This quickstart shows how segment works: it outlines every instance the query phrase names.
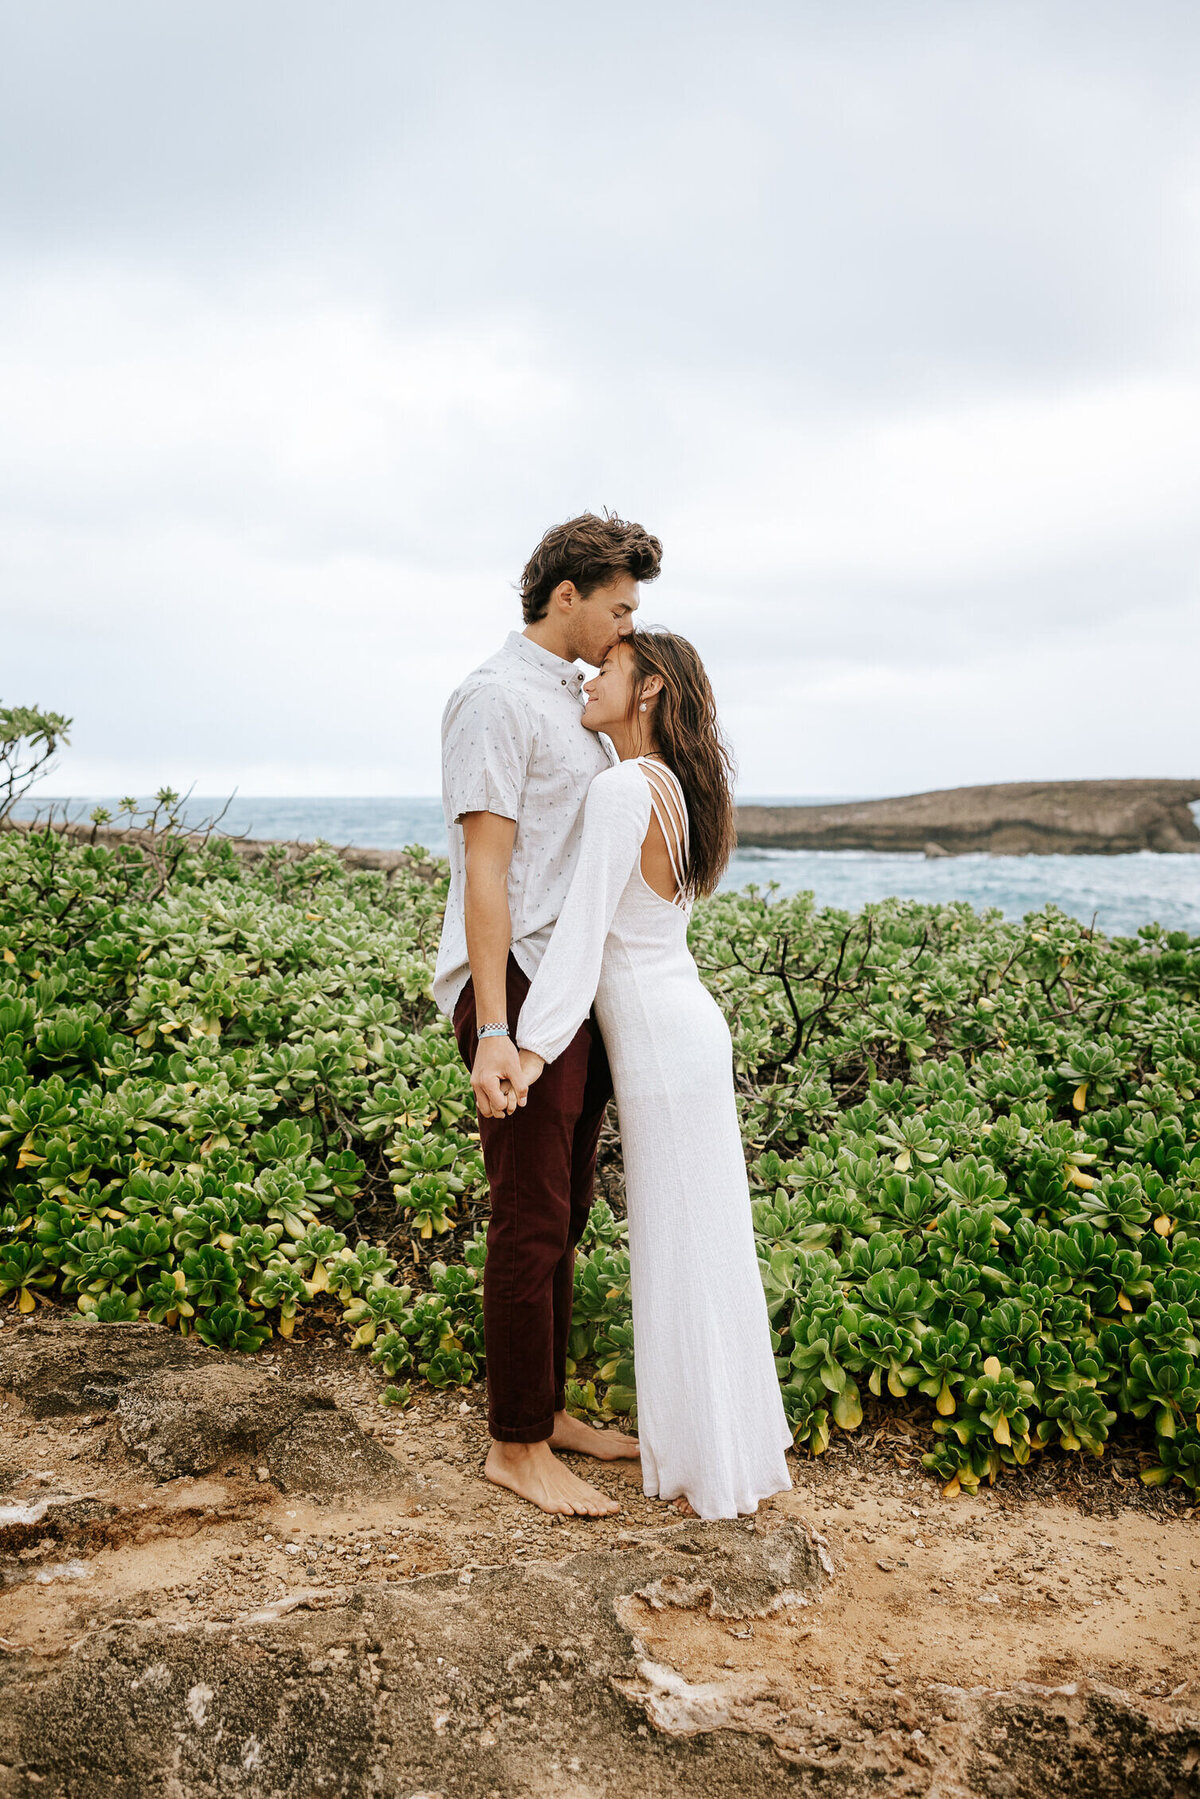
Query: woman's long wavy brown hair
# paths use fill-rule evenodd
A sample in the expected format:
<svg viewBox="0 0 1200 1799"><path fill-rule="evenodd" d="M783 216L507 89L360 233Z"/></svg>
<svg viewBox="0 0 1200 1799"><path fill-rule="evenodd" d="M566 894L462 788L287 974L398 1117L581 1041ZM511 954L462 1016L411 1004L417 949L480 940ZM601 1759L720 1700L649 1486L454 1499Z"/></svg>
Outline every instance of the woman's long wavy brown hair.
<svg viewBox="0 0 1200 1799"><path fill-rule="evenodd" d="M689 894L705 896L715 889L735 846L732 755L720 728L711 686L698 653L688 640L664 629L642 629L625 639L635 657L628 723L635 734L641 721L639 706L647 679L656 674L663 680L655 702L654 734L659 750L680 781L688 805L690 849L685 876Z"/></svg>

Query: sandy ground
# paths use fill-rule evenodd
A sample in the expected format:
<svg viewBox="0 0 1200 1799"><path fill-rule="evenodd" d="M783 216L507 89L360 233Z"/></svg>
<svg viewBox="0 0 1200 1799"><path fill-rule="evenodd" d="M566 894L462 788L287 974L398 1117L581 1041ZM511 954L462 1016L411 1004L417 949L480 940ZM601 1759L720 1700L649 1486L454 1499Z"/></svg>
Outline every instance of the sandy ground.
<svg viewBox="0 0 1200 1799"><path fill-rule="evenodd" d="M832 1577L802 1620L782 1614L736 1630L690 1611L668 1611L638 1619L638 1634L652 1654L696 1682L724 1673L774 1672L818 1699L818 1715L870 1694L908 1695L928 1685L1061 1684L1088 1674L1145 1697L1165 1696L1197 1676L1200 1605L1200 1524L1187 1496L1105 1486L1085 1500L1034 1498L1001 1489L949 1502L920 1468L896 1466L895 1444L883 1432L874 1440L838 1442L821 1460L793 1458L793 1489L762 1508L760 1519L802 1519L822 1545ZM379 1383L365 1358L336 1349L300 1346L274 1352L281 1375L326 1387L393 1456L406 1477L407 1498L340 1499L328 1505L281 1494L253 1469L220 1470L205 1478L157 1482L116 1453L108 1415L40 1422L27 1417L18 1398L0 1399L0 1524L9 1524L4 1590L0 1592L0 1645L52 1653L113 1617L235 1621L302 1591L336 1590L351 1580L402 1581L434 1571L560 1559L636 1529L675 1521L673 1510L643 1496L634 1466L576 1461L575 1467L623 1503L613 1520L553 1521L480 1478L487 1441L481 1390L450 1394L421 1390L402 1414L379 1406ZM38 1535L28 1520L40 1494L100 1499L112 1514L82 1527L75 1543Z"/></svg>

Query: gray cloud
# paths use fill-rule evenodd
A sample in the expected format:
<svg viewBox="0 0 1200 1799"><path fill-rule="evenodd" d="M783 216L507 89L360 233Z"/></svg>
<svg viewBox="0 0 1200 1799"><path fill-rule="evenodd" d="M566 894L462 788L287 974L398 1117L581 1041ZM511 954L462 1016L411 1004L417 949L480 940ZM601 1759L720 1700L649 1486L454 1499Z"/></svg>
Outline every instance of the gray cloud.
<svg viewBox="0 0 1200 1799"><path fill-rule="evenodd" d="M645 609L692 633L710 661L756 791L857 791L1035 774L1195 772L1196 742L1175 673L1200 651L1192 474L1200 449L1194 76L1200 19L1185 1L1010 0L613 6L600 16L539 4L171 4L57 0L52 8L1 6L0 157L8 174L0 215L0 572L6 648L0 692L76 711L76 746L63 766L80 789L170 778L269 790L432 791L440 695L515 619L510 582L546 522L607 502L661 530L668 560Z"/></svg>

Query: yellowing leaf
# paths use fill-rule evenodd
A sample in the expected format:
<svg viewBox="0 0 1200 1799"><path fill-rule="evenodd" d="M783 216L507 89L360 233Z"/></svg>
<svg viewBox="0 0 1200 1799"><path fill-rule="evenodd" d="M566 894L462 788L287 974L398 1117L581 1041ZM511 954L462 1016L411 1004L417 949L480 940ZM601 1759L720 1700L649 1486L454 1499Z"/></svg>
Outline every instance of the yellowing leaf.
<svg viewBox="0 0 1200 1799"><path fill-rule="evenodd" d="M10 948L6 947L3 952L3 958L6 963L11 965L16 963L16 957Z"/></svg>
<svg viewBox="0 0 1200 1799"><path fill-rule="evenodd" d="M943 1498L952 1499L959 1497L962 1490L957 1472L947 1484L942 1488Z"/></svg>
<svg viewBox="0 0 1200 1799"><path fill-rule="evenodd" d="M1011 1445L1011 1436L1008 1419L1002 1414L995 1426L992 1433L995 1440L1005 1446Z"/></svg>
<svg viewBox="0 0 1200 1799"><path fill-rule="evenodd" d="M1084 1081L1076 1089L1072 1098L1072 1104L1075 1110L1082 1112L1085 1108L1088 1088L1088 1082Z"/></svg>
<svg viewBox="0 0 1200 1799"><path fill-rule="evenodd" d="M1130 1313L1133 1310L1132 1303L1124 1292L1120 1292L1117 1296L1117 1303L1119 1308Z"/></svg>
<svg viewBox="0 0 1200 1799"><path fill-rule="evenodd" d="M35 1300L31 1291L26 1287L22 1287L19 1294L18 1309L20 1313L28 1313L35 1310Z"/></svg>
<svg viewBox="0 0 1200 1799"><path fill-rule="evenodd" d="M842 1430L854 1430L862 1423L863 1415L860 1395L854 1382L848 1380L842 1391L833 1399L832 1412L835 1421Z"/></svg>
<svg viewBox="0 0 1200 1799"><path fill-rule="evenodd" d="M983 1371L989 1378L998 1379L1002 1371L1001 1364L998 1357L993 1355L986 1358L983 1364Z"/></svg>
<svg viewBox="0 0 1200 1799"><path fill-rule="evenodd" d="M1172 1219L1165 1214L1161 1214L1154 1221L1154 1231L1164 1238L1169 1236L1174 1228Z"/></svg>
<svg viewBox="0 0 1200 1799"><path fill-rule="evenodd" d="M1068 1181L1080 1188L1086 1190L1091 1190L1098 1184L1095 1178L1082 1172L1078 1167L1068 1166L1066 1173Z"/></svg>
<svg viewBox="0 0 1200 1799"><path fill-rule="evenodd" d="M956 1409L954 1396L948 1384L944 1381L937 1398L936 1405L937 1412L943 1416L952 1415Z"/></svg>
<svg viewBox="0 0 1200 1799"><path fill-rule="evenodd" d="M911 1167L911 1151L906 1148L897 1156L895 1163L896 1171L905 1172Z"/></svg>

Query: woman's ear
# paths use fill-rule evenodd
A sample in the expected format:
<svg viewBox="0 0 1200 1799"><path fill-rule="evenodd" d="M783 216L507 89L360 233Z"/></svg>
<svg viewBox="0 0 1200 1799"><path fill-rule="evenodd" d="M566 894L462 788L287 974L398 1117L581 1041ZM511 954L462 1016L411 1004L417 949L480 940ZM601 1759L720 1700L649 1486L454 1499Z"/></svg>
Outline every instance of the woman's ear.
<svg viewBox="0 0 1200 1799"><path fill-rule="evenodd" d="M646 680L642 690L642 699L654 698L662 691L663 685L662 677L657 674L651 674Z"/></svg>

